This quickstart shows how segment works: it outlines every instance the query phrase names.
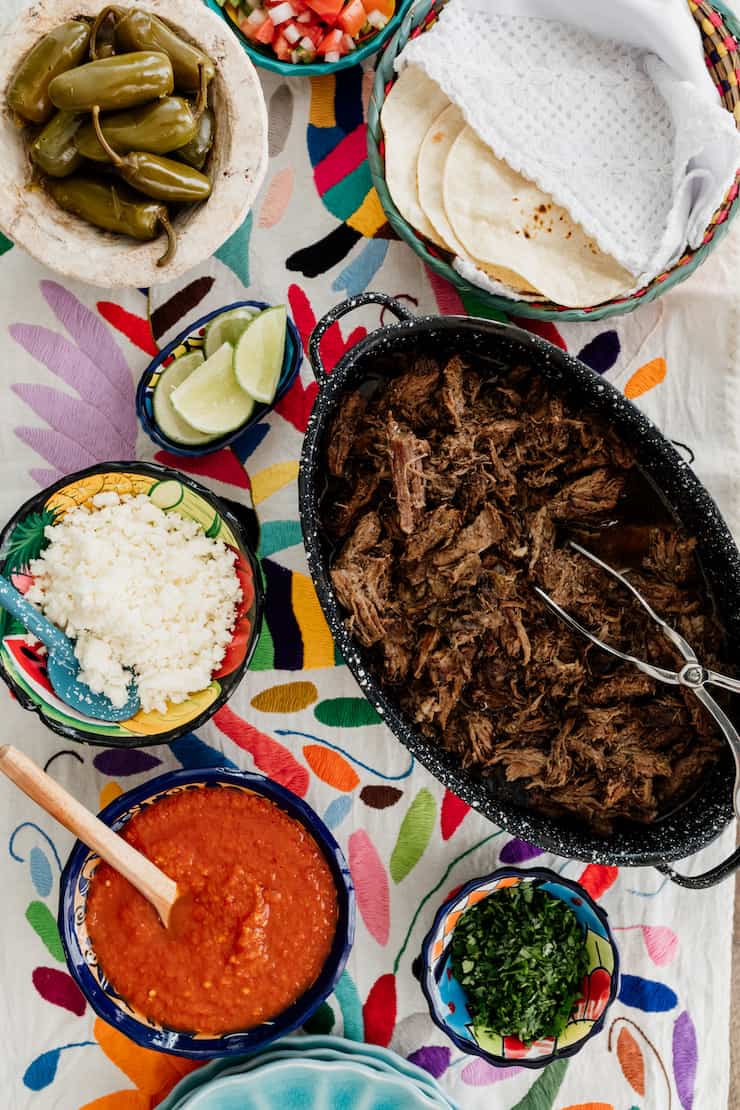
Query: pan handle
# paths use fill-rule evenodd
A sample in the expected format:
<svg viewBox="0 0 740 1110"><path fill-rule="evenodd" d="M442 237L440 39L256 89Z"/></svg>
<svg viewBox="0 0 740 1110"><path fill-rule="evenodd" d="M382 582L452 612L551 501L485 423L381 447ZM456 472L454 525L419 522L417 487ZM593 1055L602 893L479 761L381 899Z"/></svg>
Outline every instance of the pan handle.
<svg viewBox="0 0 740 1110"><path fill-rule="evenodd" d="M320 386L328 375L320 354L320 343L327 330L342 317L357 308L370 303L377 303L382 305L394 314L400 322L412 320L414 316L397 300L381 292L370 291L348 299L328 311L317 324L310 336L308 356L313 373Z"/></svg>
<svg viewBox="0 0 740 1110"><path fill-rule="evenodd" d="M670 865L666 864L657 865L657 870L671 879L671 881L682 887L690 889L705 889L715 885L731 876L740 866L740 846L729 857L713 868L699 875L693 876L688 876L677 873Z"/></svg>

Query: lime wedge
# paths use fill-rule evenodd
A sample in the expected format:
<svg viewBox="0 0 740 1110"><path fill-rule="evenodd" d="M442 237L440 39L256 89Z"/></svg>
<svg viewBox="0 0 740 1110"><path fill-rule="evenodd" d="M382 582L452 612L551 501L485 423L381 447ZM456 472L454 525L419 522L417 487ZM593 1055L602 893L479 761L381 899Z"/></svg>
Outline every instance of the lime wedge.
<svg viewBox="0 0 740 1110"><path fill-rule="evenodd" d="M210 358L225 341L235 347L239 339L259 310L244 306L222 314L214 319L207 327L204 334L204 350L206 358Z"/></svg>
<svg viewBox="0 0 740 1110"><path fill-rule="evenodd" d="M199 431L214 436L219 436L237 429L248 419L254 406L254 399L242 389L236 378L233 367L233 347L228 343L223 343L214 354L193 371L172 393L171 400L176 411L186 422Z"/></svg>
<svg viewBox="0 0 740 1110"><path fill-rule="evenodd" d="M180 417L173 407L171 399L172 392L204 361L202 351L193 351L174 360L162 373L153 391L153 410L154 420L165 436L174 442L184 445L196 446L210 441L213 437L198 431Z"/></svg>
<svg viewBox="0 0 740 1110"><path fill-rule="evenodd" d="M287 312L285 305L265 309L253 319L239 340L235 351L234 368L240 386L260 403L269 404L274 400L283 363L286 338Z"/></svg>

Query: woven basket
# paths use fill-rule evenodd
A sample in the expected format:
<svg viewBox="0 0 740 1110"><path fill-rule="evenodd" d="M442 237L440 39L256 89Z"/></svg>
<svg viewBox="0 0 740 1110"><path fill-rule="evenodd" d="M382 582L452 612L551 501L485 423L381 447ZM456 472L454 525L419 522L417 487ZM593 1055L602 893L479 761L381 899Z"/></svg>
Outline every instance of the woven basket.
<svg viewBox="0 0 740 1110"><path fill-rule="evenodd" d="M598 320L631 312L642 303L652 301L688 277L705 259L722 237L738 208L740 170L707 229L701 246L684 254L672 268L635 293L596 306L579 309L566 308L551 302L516 301L492 294L462 278L451 266L451 255L425 239L403 219L391 199L385 180L384 145L380 114L386 96L395 81L394 61L410 38L422 33L435 22L446 0L420 0L407 16L377 62L375 80L368 110L368 156L372 179L391 226L412 248L432 270L448 280L463 294L472 299L478 312L486 308L495 312L544 320ZM687 0L701 33L706 63L725 106L740 128L740 20L719 0Z"/></svg>

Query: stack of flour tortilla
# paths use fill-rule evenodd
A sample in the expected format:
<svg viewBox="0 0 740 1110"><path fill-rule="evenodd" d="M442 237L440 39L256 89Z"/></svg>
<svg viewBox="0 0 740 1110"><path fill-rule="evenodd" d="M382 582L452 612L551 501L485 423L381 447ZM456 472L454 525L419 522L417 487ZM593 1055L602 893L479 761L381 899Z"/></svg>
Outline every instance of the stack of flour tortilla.
<svg viewBox="0 0 740 1110"><path fill-rule="evenodd" d="M403 70L383 104L381 119L385 140L385 166L388 189L401 215L424 237L453 254L466 267L461 271L475 283L516 299L545 299L565 306L580 307L614 299L634 286L634 276L601 250L564 207L493 153L466 122L461 111L422 70L411 64Z"/></svg>
<svg viewBox="0 0 740 1110"><path fill-rule="evenodd" d="M724 109L704 63L701 36L684 0L612 0L604 6L589 0L448 0L435 22L422 35L412 36L394 62L398 76L381 109L388 191L400 213L420 235L451 254L454 268L471 282L513 299L546 300L565 307L588 307L631 294L674 266L686 250L698 248L740 165L740 136L731 113Z"/></svg>

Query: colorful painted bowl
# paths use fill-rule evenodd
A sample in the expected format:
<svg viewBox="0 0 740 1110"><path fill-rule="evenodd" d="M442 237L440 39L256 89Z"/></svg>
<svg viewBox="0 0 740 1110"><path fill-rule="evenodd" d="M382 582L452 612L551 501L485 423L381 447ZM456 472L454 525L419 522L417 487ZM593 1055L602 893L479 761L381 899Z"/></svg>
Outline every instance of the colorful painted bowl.
<svg viewBox="0 0 740 1110"><path fill-rule="evenodd" d="M461 1051L481 1057L494 1066L540 1068L558 1059L572 1056L601 1030L608 1009L617 994L619 974L619 957L606 915L581 886L545 868L522 869L502 868L485 877L472 880L441 906L422 946L420 981L433 1020ZM546 893L567 903L575 914L584 932L588 958L588 969L582 984L581 993L566 1027L557 1039L547 1038L526 1046L516 1038L495 1036L474 1026L467 1004L465 992L452 974L450 966L451 941L455 926L465 910L496 891L522 882L531 882Z"/></svg>
<svg viewBox="0 0 740 1110"><path fill-rule="evenodd" d="M235 19L229 14L226 5L222 7L218 0L205 0L208 6L221 14L240 40L243 48L255 65L278 73L285 77L308 77L326 75L358 64L381 49L398 27L414 0L396 0L396 10L384 28L370 37L354 51L342 57L338 61L329 63L320 61L306 64L296 64L278 59L271 48L254 43L244 35Z"/></svg>
<svg viewBox="0 0 740 1110"><path fill-rule="evenodd" d="M102 491L148 495L157 506L198 522L210 537L218 537L239 554L236 566L243 592L232 640L221 665L208 687L177 705L170 705L165 713L140 711L128 721L110 725L82 716L57 697L49 682L43 655L25 643L26 628L0 608L0 676L25 709L36 712L47 727L67 739L112 747L135 747L170 742L204 724L227 701L241 680L258 641L263 609L261 577L248 532L249 523L243 506L227 503L184 474L154 463L117 462L101 464L65 477L25 502L0 532L0 572L24 593L31 584L27 566L45 547L44 527L63 518L69 509L91 503L94 496Z"/></svg>
<svg viewBox="0 0 740 1110"><path fill-rule="evenodd" d="M177 357L190 351L202 348L205 328L216 317L237 308L248 307L261 311L269 307L267 303L256 301L238 301L208 313L181 333L155 357L144 372L137 387L136 402L137 414L144 430L153 441L173 454L184 456L203 456L219 450L236 440L266 416L289 390L298 375L303 357L303 348L300 336L292 320L288 316L285 352L282 369L275 398L271 405L257 404L250 418L236 430L199 446L186 446L168 438L156 423L153 410L153 395L162 371Z"/></svg>
<svg viewBox="0 0 740 1110"><path fill-rule="evenodd" d="M313 810L296 795L261 775L221 768L170 771L119 796L98 815L108 825L119 832L135 814L169 795L188 790L235 788L267 797L308 830L325 856L336 885L339 910L338 922L332 949L316 982L282 1014L247 1031L214 1036L186 1033L162 1027L132 1008L114 989L99 966L86 928L86 898L99 857L79 841L75 844L61 876L58 923L69 971L96 1013L142 1047L198 1059L214 1058L254 1052L303 1025L334 989L344 969L354 940L356 910L353 884L346 861L332 834Z"/></svg>

